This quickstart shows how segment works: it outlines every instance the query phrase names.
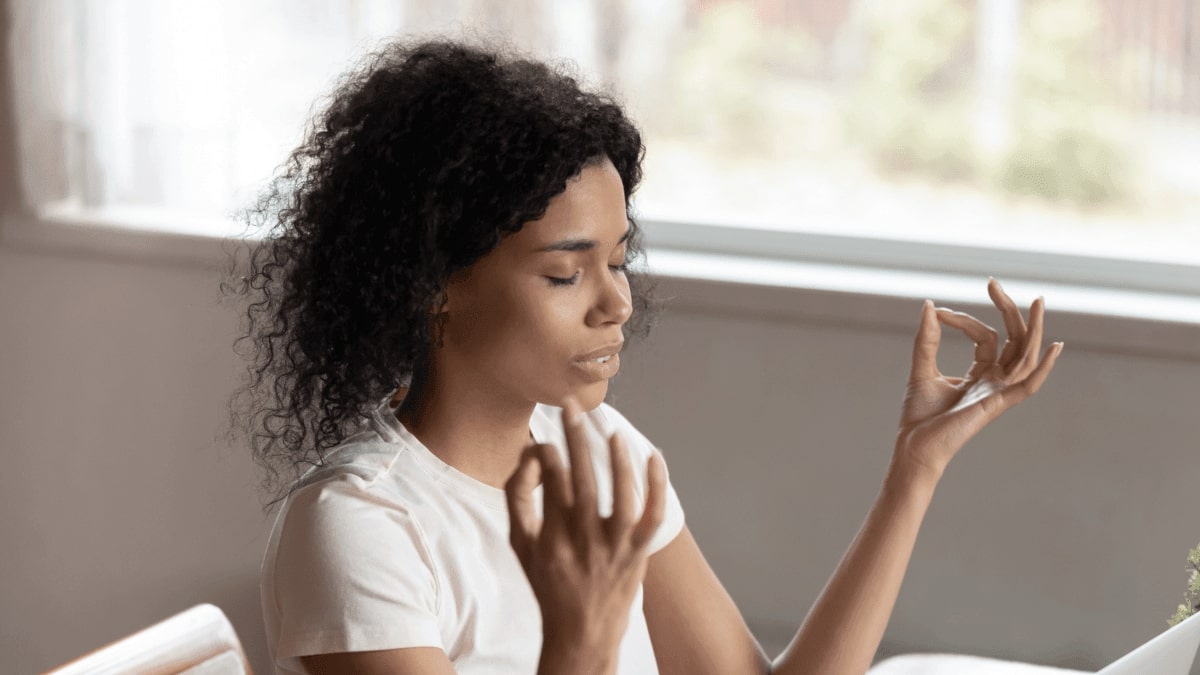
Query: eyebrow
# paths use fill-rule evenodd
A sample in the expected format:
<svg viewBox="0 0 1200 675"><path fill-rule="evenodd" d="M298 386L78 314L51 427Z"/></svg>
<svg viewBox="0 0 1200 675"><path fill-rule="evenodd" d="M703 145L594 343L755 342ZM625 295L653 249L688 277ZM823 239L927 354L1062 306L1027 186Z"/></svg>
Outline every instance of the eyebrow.
<svg viewBox="0 0 1200 675"><path fill-rule="evenodd" d="M596 248L599 244L595 240L587 239L566 239L551 244L537 250L537 252L555 252L560 251L573 252L590 251ZM619 245L627 241L631 233L631 228L627 228L625 233L617 243Z"/></svg>

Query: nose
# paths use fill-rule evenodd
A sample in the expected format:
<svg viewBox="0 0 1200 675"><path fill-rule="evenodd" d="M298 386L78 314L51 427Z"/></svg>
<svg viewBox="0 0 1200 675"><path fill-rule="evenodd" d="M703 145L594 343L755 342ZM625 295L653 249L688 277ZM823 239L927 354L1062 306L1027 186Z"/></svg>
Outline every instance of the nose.
<svg viewBox="0 0 1200 675"><path fill-rule="evenodd" d="M633 311L630 284L625 274L605 273L605 280L598 285L597 296L589 313L589 325L603 325L609 323L623 325L630 317Z"/></svg>

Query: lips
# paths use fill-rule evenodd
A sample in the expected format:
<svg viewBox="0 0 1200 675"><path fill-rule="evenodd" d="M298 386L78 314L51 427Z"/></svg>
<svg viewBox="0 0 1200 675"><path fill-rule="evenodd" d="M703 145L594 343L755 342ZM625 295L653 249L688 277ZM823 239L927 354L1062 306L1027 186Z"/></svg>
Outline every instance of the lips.
<svg viewBox="0 0 1200 675"><path fill-rule="evenodd" d="M574 362L574 366L579 372L592 381L600 381L612 378L620 370L620 358L619 353L623 345L623 341L618 341L593 350L577 357ZM611 357L602 362L596 362L597 358Z"/></svg>
<svg viewBox="0 0 1200 675"><path fill-rule="evenodd" d="M620 368L620 355L615 353L603 363L594 360L582 359L578 359L573 362L573 368L591 381L599 381L609 379L616 375ZM604 357L603 353L596 358ZM608 350L613 351L614 347Z"/></svg>
<svg viewBox="0 0 1200 675"><path fill-rule="evenodd" d="M585 354L578 356L576 360L583 361L593 361L598 358L616 355L623 348L623 340L594 350Z"/></svg>

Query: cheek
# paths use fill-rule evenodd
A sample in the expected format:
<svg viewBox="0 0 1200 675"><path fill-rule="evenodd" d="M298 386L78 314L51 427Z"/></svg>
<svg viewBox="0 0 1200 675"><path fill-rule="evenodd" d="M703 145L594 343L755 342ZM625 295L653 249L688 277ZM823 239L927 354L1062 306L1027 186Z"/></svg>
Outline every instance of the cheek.
<svg viewBox="0 0 1200 675"><path fill-rule="evenodd" d="M580 328L584 325L583 316L577 302L570 301L569 292L559 293L552 288L550 292L536 296L513 317L508 345L513 380L521 380L540 391L547 385L564 381L572 368L570 360L579 350L590 345L580 344Z"/></svg>
<svg viewBox="0 0 1200 675"><path fill-rule="evenodd" d="M543 293L531 292L496 295L477 304L475 310L464 324L464 341L470 345L473 352L524 367L539 363L545 363L551 358L570 353L575 346L571 344L571 326L579 322L575 306L564 298L556 297L552 289Z"/></svg>
<svg viewBox="0 0 1200 675"><path fill-rule="evenodd" d="M513 335L519 336L528 351L532 353L534 358L542 358L569 353L575 347L572 343L572 329L579 321L575 306L563 297L556 297L554 292L536 295L526 300L512 318Z"/></svg>

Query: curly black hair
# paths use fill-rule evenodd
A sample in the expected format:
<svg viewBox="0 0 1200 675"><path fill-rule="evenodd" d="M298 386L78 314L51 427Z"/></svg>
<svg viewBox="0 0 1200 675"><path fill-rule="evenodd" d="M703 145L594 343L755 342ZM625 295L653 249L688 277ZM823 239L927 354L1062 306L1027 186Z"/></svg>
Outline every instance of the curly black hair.
<svg viewBox="0 0 1200 675"><path fill-rule="evenodd" d="M645 149L638 129L611 95L584 91L566 63L552 67L511 48L438 38L396 40L368 55L336 84L327 108L314 117L300 146L293 151L253 206L240 213L249 231L267 232L262 241L242 240L233 251L224 293L248 304L234 349L249 362L245 379L230 401L230 436L244 436L262 470L268 508L286 496L306 467L323 464L327 451L361 428L365 415L411 378L432 346L440 345L440 324L430 310L441 304L449 275L473 264L508 235L543 215L549 203L583 167L610 159L623 181L629 227L628 260L642 259L641 235L629 201L641 179ZM651 279L637 267L628 274L635 313L623 329L628 339L646 337L658 309Z"/></svg>

